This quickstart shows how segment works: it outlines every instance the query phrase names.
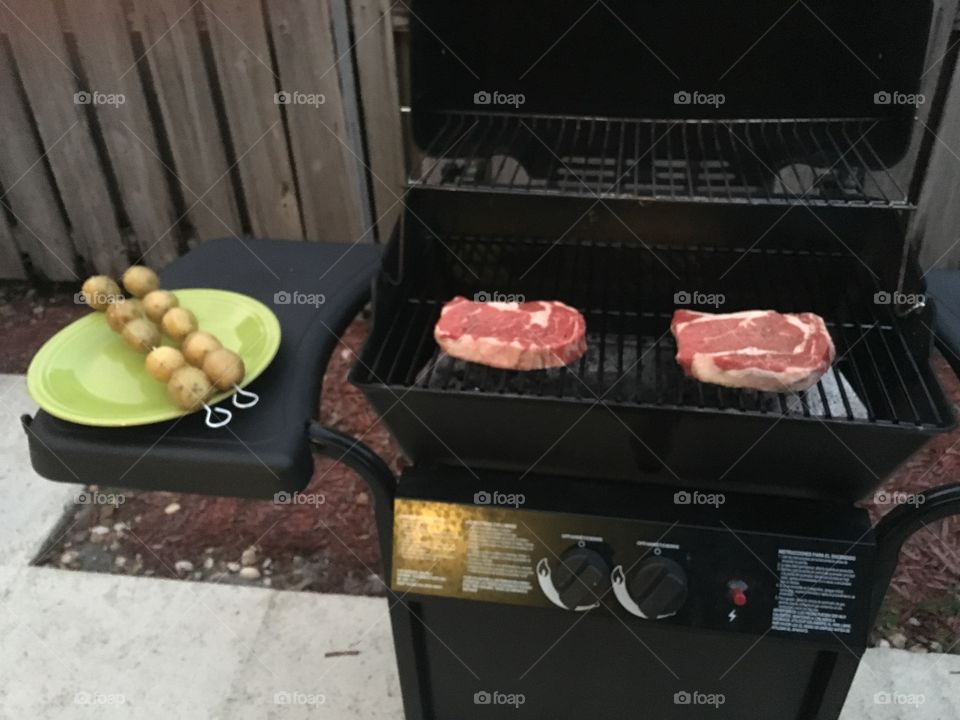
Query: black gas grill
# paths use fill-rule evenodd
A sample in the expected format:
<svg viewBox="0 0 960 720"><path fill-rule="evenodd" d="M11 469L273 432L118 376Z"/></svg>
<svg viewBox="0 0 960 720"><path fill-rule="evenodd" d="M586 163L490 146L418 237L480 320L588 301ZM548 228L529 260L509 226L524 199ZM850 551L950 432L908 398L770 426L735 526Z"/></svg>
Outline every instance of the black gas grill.
<svg viewBox="0 0 960 720"><path fill-rule="evenodd" d="M392 614L407 715L411 718L513 717L566 718L634 716L822 720L837 718L904 539L925 522L960 510L960 486L928 494L895 511L876 532L853 503L867 496L931 437L954 427L954 411L929 367L934 319L910 232L936 81L925 68L942 53L944 5L861 2L526 2L447 3L421 0L411 4L410 177L405 217L388 247L374 296L374 328L352 376L414 464L399 480L392 522L391 588L401 597ZM770 393L710 386L686 377L676 362L670 319L680 307L720 313L756 309L817 313L825 319L838 355L816 386L800 393ZM478 300L560 300L581 310L587 321L587 353L569 367L530 372L495 369L447 357L432 339L442 306L456 295Z"/></svg>

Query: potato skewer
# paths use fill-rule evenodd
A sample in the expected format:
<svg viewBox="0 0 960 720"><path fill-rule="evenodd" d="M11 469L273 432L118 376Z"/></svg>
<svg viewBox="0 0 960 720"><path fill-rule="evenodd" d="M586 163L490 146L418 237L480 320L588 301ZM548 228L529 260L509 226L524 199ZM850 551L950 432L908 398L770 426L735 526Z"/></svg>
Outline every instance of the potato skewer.
<svg viewBox="0 0 960 720"><path fill-rule="evenodd" d="M232 412L225 408L211 406L205 401L213 394L214 384L203 371L189 365L179 349L160 345L161 333L156 323L146 317L145 304L138 300L129 300L123 297L115 283L107 277L95 277L84 283L83 294L87 303L93 308L106 314L109 326L122 337L125 343L133 350L147 355L145 366L149 374L157 380L166 383L169 397L181 409L192 412L202 408L206 410L206 423L208 427L217 428L227 425L232 419ZM158 284L150 281L151 271L131 274L132 267L124 276L124 285L129 291L152 295ZM191 319L195 328L196 321L192 314L186 311Z"/></svg>
<svg viewBox="0 0 960 720"><path fill-rule="evenodd" d="M183 385L175 392L169 385L175 372L187 364L203 371L211 385L222 392L233 389L232 404L239 409L251 408L259 402L259 395L239 387L246 372L243 361L236 353L224 348L214 335L199 330L196 317L190 310L180 307L178 299L171 291L161 289L159 277L149 267L131 266L122 277L124 288L138 299L126 300L114 280L103 276L91 277L84 285L84 295L91 307L106 312L109 325L123 336L125 342L134 350L148 353L148 370L156 379L168 383L168 389L174 402L183 409L191 409L195 403L182 392ZM160 343L157 325L181 348L177 357L166 350L154 356ZM199 386L194 382L188 384L196 390Z"/></svg>
<svg viewBox="0 0 960 720"><path fill-rule="evenodd" d="M219 341L213 335L199 330L196 317L189 309L179 307L179 302L174 294L160 288L159 278L147 268L135 265L124 274L124 286L131 292L142 298L144 310L151 320L160 324L162 329L181 349L188 363L204 372L211 383L222 392L233 389L232 404L239 409L247 409L259 403L259 396L238 386L245 374L245 367L239 355L223 348ZM214 359L207 365L207 357L215 353Z"/></svg>

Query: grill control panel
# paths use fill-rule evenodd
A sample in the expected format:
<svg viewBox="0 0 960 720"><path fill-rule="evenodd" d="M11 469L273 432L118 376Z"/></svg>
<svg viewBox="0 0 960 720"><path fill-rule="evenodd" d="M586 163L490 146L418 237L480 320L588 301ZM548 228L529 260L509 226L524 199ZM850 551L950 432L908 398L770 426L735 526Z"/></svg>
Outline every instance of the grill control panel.
<svg viewBox="0 0 960 720"><path fill-rule="evenodd" d="M718 517L715 524L669 523L402 498L395 505L392 589L397 592L549 608L573 613L603 612L640 620L711 630L845 639L861 637L867 630L872 547L843 541L736 530Z"/></svg>

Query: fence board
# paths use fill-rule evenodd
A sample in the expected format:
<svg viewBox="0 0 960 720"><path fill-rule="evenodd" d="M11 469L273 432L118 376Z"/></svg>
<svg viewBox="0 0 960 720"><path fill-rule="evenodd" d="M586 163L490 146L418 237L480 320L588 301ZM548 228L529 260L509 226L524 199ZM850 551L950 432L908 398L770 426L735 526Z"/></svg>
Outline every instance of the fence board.
<svg viewBox="0 0 960 720"><path fill-rule="evenodd" d="M34 269L45 278L64 281L77 279L73 245L42 157L42 151L36 141L29 115L18 89L14 72L4 51L0 65L0 126L5 138L0 144L0 185L5 193L1 202L10 208L19 223L16 234Z"/></svg>
<svg viewBox="0 0 960 720"><path fill-rule="evenodd" d="M69 57L53 2L33 0L6 0L2 6L3 27L8 33L40 134L45 146L54 150L47 154L79 248L98 272L118 274L128 265L127 254L103 172L92 137L84 106L74 103L74 95L79 90L78 79L70 66Z"/></svg>
<svg viewBox="0 0 960 720"><path fill-rule="evenodd" d="M124 11L118 0L66 0L67 16L77 42L78 52L90 90L98 93L122 95L125 101L117 104L98 104L94 106L128 217L144 260L153 267L163 267L177 256L175 237L176 220L145 97L136 68Z"/></svg>
<svg viewBox="0 0 960 720"><path fill-rule="evenodd" d="M912 237L922 238L923 242L920 261L924 269L943 267L957 268L960 264L960 63L955 67L941 122L937 130L938 138L934 143L911 232Z"/></svg>
<svg viewBox="0 0 960 720"><path fill-rule="evenodd" d="M11 280L21 280L26 278L26 273L5 215L0 211L0 279Z"/></svg>
<svg viewBox="0 0 960 720"><path fill-rule="evenodd" d="M311 240L351 242L362 233L359 207L357 158L350 152L345 132L345 120L336 63L336 55L328 0L270 0L269 16L283 90L291 99L285 109L297 173L306 237ZM325 101L316 105L296 103L295 97L322 96Z"/></svg>
<svg viewBox="0 0 960 720"><path fill-rule="evenodd" d="M206 70L194 12L195 0L133 0L133 23L142 34L145 56L139 60L149 64L175 165L174 169L182 188L188 211L187 218L201 240L243 232L223 142L217 122L217 114Z"/></svg>
<svg viewBox="0 0 960 720"><path fill-rule="evenodd" d="M275 103L277 78L273 69L260 3L241 0L208 0L203 7L218 69L218 74L253 232L262 237L299 239L303 237L294 178L279 105Z"/></svg>
<svg viewBox="0 0 960 720"><path fill-rule="evenodd" d="M404 207L399 200L403 195L405 184L403 145L393 25L388 0L352 0L353 21L356 45L355 50L359 75L374 198L375 214L378 219L379 237L384 241L388 239Z"/></svg>

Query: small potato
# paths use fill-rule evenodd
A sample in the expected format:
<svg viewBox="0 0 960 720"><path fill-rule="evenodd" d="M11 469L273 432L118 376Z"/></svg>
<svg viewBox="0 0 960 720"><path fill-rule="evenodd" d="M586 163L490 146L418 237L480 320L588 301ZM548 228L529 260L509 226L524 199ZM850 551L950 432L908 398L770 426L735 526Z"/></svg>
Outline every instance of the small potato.
<svg viewBox="0 0 960 720"><path fill-rule="evenodd" d="M88 278L83 284L81 293L84 301L91 307L101 312L106 310L111 303L123 298L123 294L116 282L107 276L100 275Z"/></svg>
<svg viewBox="0 0 960 720"><path fill-rule="evenodd" d="M146 314L143 308L141 300L135 299L127 299L125 298L109 305L106 311L106 318L107 322L114 331L120 333L126 324L134 320L146 318Z"/></svg>
<svg viewBox="0 0 960 720"><path fill-rule="evenodd" d="M161 338L159 328L152 322L146 319L137 319L129 322L124 326L121 335L125 343L132 349L138 352L145 354L149 353L152 349L160 344Z"/></svg>
<svg viewBox="0 0 960 720"><path fill-rule="evenodd" d="M168 395L175 404L183 410L194 411L201 407L212 392L212 387L210 382L201 370L187 365L174 371L167 385Z"/></svg>
<svg viewBox="0 0 960 720"><path fill-rule="evenodd" d="M163 316L161 322L161 326L163 330L175 343L179 344L183 342L187 335L198 330L197 319L192 312L184 308L176 307L167 311Z"/></svg>
<svg viewBox="0 0 960 720"><path fill-rule="evenodd" d="M164 290L155 290L143 297L143 303L146 314L154 323L160 323L166 312L173 308L178 307L179 303L175 295L171 292Z"/></svg>
<svg viewBox="0 0 960 720"><path fill-rule="evenodd" d="M184 340L181 346L181 349L186 360L190 364L196 367L202 368L205 357L208 353L223 347L217 338L210 334L202 331L196 331L189 334Z"/></svg>
<svg viewBox="0 0 960 720"><path fill-rule="evenodd" d="M153 349L148 355L145 363L148 373L155 379L161 382L167 383L175 371L186 365L186 361L182 353L175 348L167 346L160 346Z"/></svg>
<svg viewBox="0 0 960 720"><path fill-rule="evenodd" d="M222 391L228 390L242 382L245 374L245 369L243 361L237 354L227 349L221 348L207 354L203 364L203 371L216 388Z"/></svg>
<svg viewBox="0 0 960 720"><path fill-rule="evenodd" d="M139 298L142 298L151 292L160 288L160 280L156 273L152 270L144 266L134 265L127 270L124 274L122 280L124 286L129 293Z"/></svg>

